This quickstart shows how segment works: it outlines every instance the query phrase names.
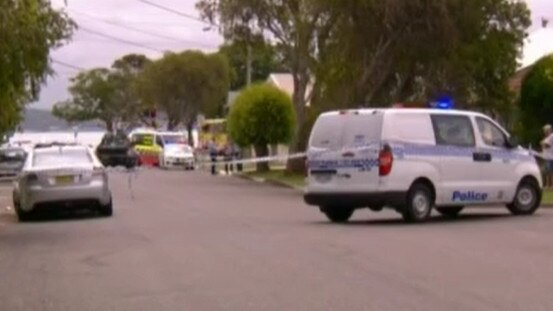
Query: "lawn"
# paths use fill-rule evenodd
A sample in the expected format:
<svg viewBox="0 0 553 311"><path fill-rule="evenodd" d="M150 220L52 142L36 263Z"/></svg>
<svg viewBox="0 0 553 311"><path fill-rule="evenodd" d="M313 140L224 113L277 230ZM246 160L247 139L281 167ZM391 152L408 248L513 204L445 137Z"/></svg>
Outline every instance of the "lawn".
<svg viewBox="0 0 553 311"><path fill-rule="evenodd" d="M305 176L301 174L291 173L286 171L282 169L274 169L268 172L259 173L254 171L252 172L245 172L244 175L250 178L259 180L264 181L276 182L295 188L303 188L305 181Z"/></svg>
<svg viewBox="0 0 553 311"><path fill-rule="evenodd" d="M543 193L542 204L553 205L553 190L549 189L547 189L543 191Z"/></svg>

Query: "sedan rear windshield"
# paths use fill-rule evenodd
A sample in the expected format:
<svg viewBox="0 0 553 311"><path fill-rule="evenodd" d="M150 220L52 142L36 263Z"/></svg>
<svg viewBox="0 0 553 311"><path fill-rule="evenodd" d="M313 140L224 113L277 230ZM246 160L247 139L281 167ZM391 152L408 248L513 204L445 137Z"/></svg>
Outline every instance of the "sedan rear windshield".
<svg viewBox="0 0 553 311"><path fill-rule="evenodd" d="M22 150L0 150L0 162L21 162L25 161L26 155L24 151Z"/></svg>
<svg viewBox="0 0 553 311"><path fill-rule="evenodd" d="M186 144L187 142L186 137L183 135L163 135L162 138L164 143L167 144Z"/></svg>
<svg viewBox="0 0 553 311"><path fill-rule="evenodd" d="M63 165L65 166L75 164L73 165L92 164L92 159L87 150L83 149L61 149L55 150L41 151L34 154L33 159L33 166L37 167L46 166L50 166Z"/></svg>
<svg viewBox="0 0 553 311"><path fill-rule="evenodd" d="M126 146L130 143L126 136L122 135L106 135L102 140L101 145L106 146Z"/></svg>

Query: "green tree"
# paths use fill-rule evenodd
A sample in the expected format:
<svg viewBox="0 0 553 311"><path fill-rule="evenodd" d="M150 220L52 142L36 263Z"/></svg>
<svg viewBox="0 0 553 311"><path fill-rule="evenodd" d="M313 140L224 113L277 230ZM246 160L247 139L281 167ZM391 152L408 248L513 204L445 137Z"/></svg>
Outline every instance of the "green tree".
<svg viewBox="0 0 553 311"><path fill-rule="evenodd" d="M129 54L115 61L112 66L111 71L110 80L115 89L113 101L119 107L121 107L121 121L131 126L141 123L148 124L151 120L144 117L144 112L151 107L151 103L144 102L139 96L137 88L137 82L138 78L142 73L147 65L152 61L145 56L140 54Z"/></svg>
<svg viewBox="0 0 553 311"><path fill-rule="evenodd" d="M465 1L441 0L429 2L424 0L404 1L361 1L345 0L334 9L341 11L339 15L351 17L339 19L330 43L320 56L322 63L316 77L318 83L324 85L322 97L331 104L340 101L345 107L381 105L392 102L413 100L427 102L438 97L446 95L453 97L460 107L484 110L491 112L502 112L510 103L507 81L514 74L527 29L530 24L530 16L526 3L519 1L495 0L469 0Z"/></svg>
<svg viewBox="0 0 553 311"><path fill-rule="evenodd" d="M83 72L72 79L72 85L69 89L73 99L55 104L52 110L54 115L71 123L75 123L97 119L104 122L108 130L113 130L113 125L118 122L130 125L135 125L140 122L147 123L146 119L142 118L144 110L149 106L138 97L136 86L136 80L150 60L143 55L135 54L129 54L115 61L110 69L101 68Z"/></svg>
<svg viewBox="0 0 553 311"><path fill-rule="evenodd" d="M173 129L184 123L190 134L198 115L202 113L208 116L214 116L222 113L228 94L230 82L230 71L228 63L224 56L217 54L207 55L201 52L193 51L187 51L182 53L168 53L162 58L148 65L139 79L138 88L140 96L144 102L152 103L166 113L168 118L168 128Z"/></svg>
<svg viewBox="0 0 553 311"><path fill-rule="evenodd" d="M20 120L20 115L24 105L37 98L41 85L52 71L49 65L49 53L51 49L61 46L71 35L75 26L65 13L51 8L50 1L42 0L0 0L0 137L10 130L17 126Z"/></svg>
<svg viewBox="0 0 553 311"><path fill-rule="evenodd" d="M73 98L67 101L55 104L52 111L54 115L69 122L78 122L92 120L100 120L104 122L108 130L112 131L115 122L121 120L123 113L122 109L123 105L116 101L116 84L112 82L112 75L109 69L105 68L98 68L82 72L70 80L72 84L69 89Z"/></svg>
<svg viewBox="0 0 553 311"><path fill-rule="evenodd" d="M266 80L272 72L281 72L286 70L282 64L276 47L263 41L261 38L251 43L252 82L254 83L267 81ZM234 41L221 46L219 52L227 57L231 70L231 90L235 91L241 89L247 85L247 75L248 43L238 41Z"/></svg>
<svg viewBox="0 0 553 311"><path fill-rule="evenodd" d="M520 96L520 128L523 141L527 143L531 143L536 146L542 137L541 128L546 124L553 124L553 54L543 58L535 64L523 81Z"/></svg>
<svg viewBox="0 0 553 311"><path fill-rule="evenodd" d="M305 142L297 139L304 126L306 107L310 96L308 88L317 64L317 55L322 52L333 30L337 17L337 10L332 10L330 4L343 2L339 0L284 0L280 1L268 0L199 0L196 6L203 16L209 21L220 25L220 30L227 39L248 42L257 35L263 35L269 40L273 40L282 53L282 61L293 77L294 87L293 100L296 117L297 130L290 148L292 152L300 151L305 149ZM295 171L303 171L304 161L292 160L288 162L288 169Z"/></svg>
<svg viewBox="0 0 553 311"><path fill-rule="evenodd" d="M229 114L227 124L229 133L232 140L242 147L253 146L257 157L263 157L269 154L268 146L281 143L288 143L292 140L295 129L295 114L292 101L288 95L282 91L274 87L267 84L260 84L249 87L242 91L236 99ZM269 170L268 162L259 162L257 166L258 171L265 171Z"/></svg>

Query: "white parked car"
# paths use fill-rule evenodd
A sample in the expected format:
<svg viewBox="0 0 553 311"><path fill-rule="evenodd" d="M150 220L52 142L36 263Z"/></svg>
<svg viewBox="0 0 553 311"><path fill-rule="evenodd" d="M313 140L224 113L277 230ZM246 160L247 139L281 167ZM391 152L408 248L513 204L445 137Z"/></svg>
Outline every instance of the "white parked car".
<svg viewBox="0 0 553 311"><path fill-rule="evenodd" d="M533 155L528 151L518 146L506 131L490 118L480 113L463 111L430 109L368 109L330 112L321 115L316 122L311 134L308 150L308 181L304 196L306 203L317 206L332 222L348 221L355 209L367 207L378 212L384 207L393 207L408 221L418 222L427 220L433 208L445 216L456 216L465 206L506 204L511 213L518 215L526 215L534 213L541 203L542 185L540 170Z"/></svg>
<svg viewBox="0 0 553 311"><path fill-rule="evenodd" d="M158 143L163 149L160 155L159 163L161 168L180 167L190 170L195 168L195 158L194 149L188 145L188 140L185 134L177 132L163 132L157 134L158 139Z"/></svg>
<svg viewBox="0 0 553 311"><path fill-rule="evenodd" d="M91 148L79 145L44 144L35 148L29 153L22 171L14 185L13 200L15 210L21 222L27 220L37 211L53 207L60 208L75 208L80 207L96 209L104 216L112 216L112 198L108 183L107 172L95 155Z"/></svg>

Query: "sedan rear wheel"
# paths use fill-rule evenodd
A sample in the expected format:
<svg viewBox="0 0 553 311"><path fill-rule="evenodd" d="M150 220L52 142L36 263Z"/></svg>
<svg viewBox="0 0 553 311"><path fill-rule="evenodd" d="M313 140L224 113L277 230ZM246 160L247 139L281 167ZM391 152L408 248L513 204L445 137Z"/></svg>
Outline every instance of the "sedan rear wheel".
<svg viewBox="0 0 553 311"><path fill-rule="evenodd" d="M14 201L14 208L17 215L18 219L20 222L24 222L32 220L33 213L31 212L33 211L26 211L22 210L19 203Z"/></svg>
<svg viewBox="0 0 553 311"><path fill-rule="evenodd" d="M113 213L112 200L110 199L109 203L105 205L101 205L98 210L101 215L107 217L109 217L113 215Z"/></svg>

